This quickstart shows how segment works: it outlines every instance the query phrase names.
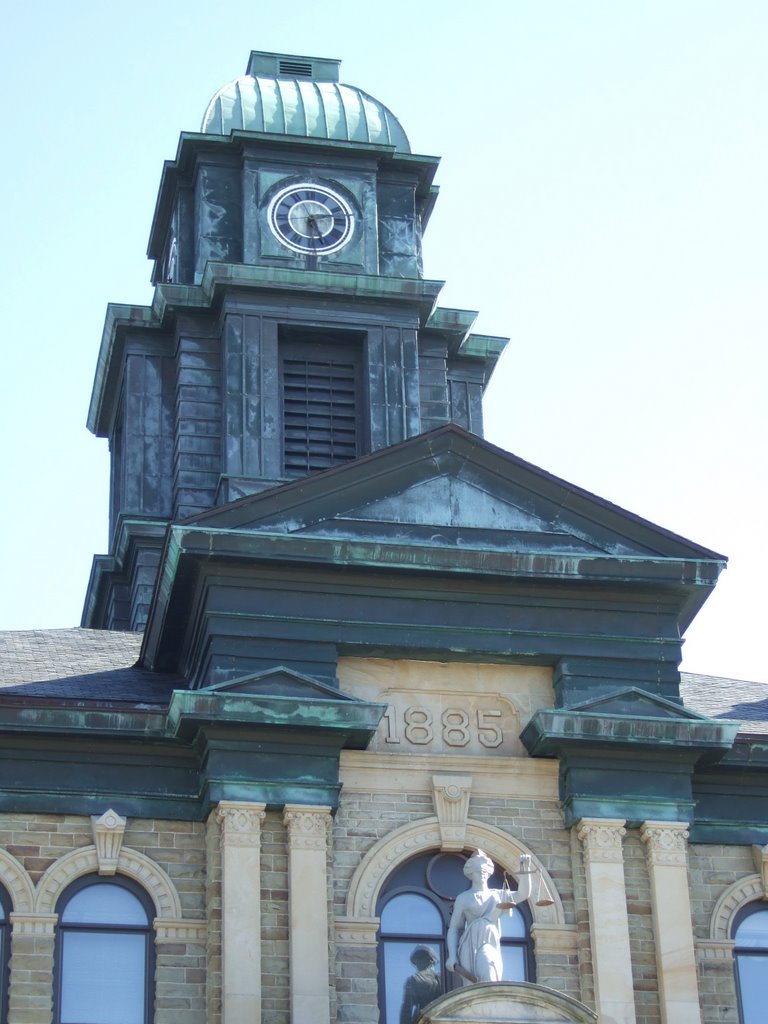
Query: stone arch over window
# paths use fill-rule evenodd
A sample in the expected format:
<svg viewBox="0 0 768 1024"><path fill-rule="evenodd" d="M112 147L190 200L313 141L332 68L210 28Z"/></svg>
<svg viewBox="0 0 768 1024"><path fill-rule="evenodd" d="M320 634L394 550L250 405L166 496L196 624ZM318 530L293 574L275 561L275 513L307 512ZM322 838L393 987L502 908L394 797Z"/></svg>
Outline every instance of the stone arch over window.
<svg viewBox="0 0 768 1024"><path fill-rule="evenodd" d="M154 905L157 917L162 920L180 920L182 916L180 899L173 883L165 871L149 858L135 850L123 847L120 851L117 863L117 873L131 878L147 891ZM35 895L35 912L39 914L53 914L59 898L64 890L72 882L85 874L98 874L99 866L96 846L88 846L70 852L51 865L39 881Z"/></svg>
<svg viewBox="0 0 768 1024"><path fill-rule="evenodd" d="M761 877L755 873L731 885L721 896L714 909L710 923L710 940L717 942L730 942L734 918L743 907L752 902L765 900L765 894Z"/></svg>
<svg viewBox="0 0 768 1024"><path fill-rule="evenodd" d="M431 817L399 828L375 844L363 859L352 877L348 893L346 910L347 918L374 920L378 897L384 881L395 868L419 853L441 848L441 834L438 817ZM561 899L551 878L541 863L522 842L499 828L468 818L466 829L466 848L480 847L498 864L514 876L521 853L531 855L533 867L540 871L554 902L548 907L537 907L531 900L530 908L534 924L564 925L564 915Z"/></svg>
<svg viewBox="0 0 768 1024"><path fill-rule="evenodd" d="M34 905L34 887L29 875L21 863L15 857L0 848L0 883L8 893L12 906L12 912L30 914Z"/></svg>

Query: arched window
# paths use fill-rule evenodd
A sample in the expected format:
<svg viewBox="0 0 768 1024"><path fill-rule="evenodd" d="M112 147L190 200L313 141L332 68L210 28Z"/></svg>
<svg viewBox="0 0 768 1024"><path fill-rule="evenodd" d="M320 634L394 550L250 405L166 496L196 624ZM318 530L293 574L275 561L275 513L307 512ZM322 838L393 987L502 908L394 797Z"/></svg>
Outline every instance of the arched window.
<svg viewBox="0 0 768 1024"><path fill-rule="evenodd" d="M762 1024L765 1020L765 1002L768 991L768 910L764 903L751 903L741 909L734 919L732 935L735 942L734 955L741 1024Z"/></svg>
<svg viewBox="0 0 768 1024"><path fill-rule="evenodd" d="M4 889L0 886L0 1021L5 1022L7 1018L8 1008L8 992L10 949L10 915L12 907L8 895Z"/></svg>
<svg viewBox="0 0 768 1024"><path fill-rule="evenodd" d="M119 876L107 879L96 876L84 876L64 890L57 906L59 917L56 952L55 1024L148 1024L152 1019L154 961L152 935L153 906L147 894L131 881Z"/></svg>
<svg viewBox="0 0 768 1024"><path fill-rule="evenodd" d="M445 970L446 952L445 937L456 896L468 888L469 883L462 870L469 854L447 854L433 851L416 857L403 864L387 879L380 893L377 910L380 921L379 962L379 996L382 1024L412 1024L421 1008L445 992L462 984L458 976ZM512 914L501 918L504 980L536 980L530 935L530 913L526 904L521 904ZM498 868L487 884L493 888L502 888L504 872Z"/></svg>

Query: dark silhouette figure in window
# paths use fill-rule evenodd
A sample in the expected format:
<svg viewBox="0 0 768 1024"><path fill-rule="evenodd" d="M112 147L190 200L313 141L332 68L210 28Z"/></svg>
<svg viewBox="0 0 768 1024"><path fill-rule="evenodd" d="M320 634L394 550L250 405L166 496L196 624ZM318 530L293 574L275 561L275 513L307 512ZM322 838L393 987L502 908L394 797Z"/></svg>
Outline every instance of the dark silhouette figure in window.
<svg viewBox="0 0 768 1024"><path fill-rule="evenodd" d="M428 946L420 945L415 947L409 959L416 968L416 972L407 978L404 988L404 996L400 1016L400 1024L415 1024L424 1008L442 993L441 979L435 971L435 964L439 961L436 953Z"/></svg>

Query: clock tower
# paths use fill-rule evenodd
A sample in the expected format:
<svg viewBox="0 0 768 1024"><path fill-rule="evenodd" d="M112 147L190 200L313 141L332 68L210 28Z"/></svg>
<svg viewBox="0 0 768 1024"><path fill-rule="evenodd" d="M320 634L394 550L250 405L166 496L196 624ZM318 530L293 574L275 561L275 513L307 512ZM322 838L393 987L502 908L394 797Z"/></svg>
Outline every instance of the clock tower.
<svg viewBox="0 0 768 1024"><path fill-rule="evenodd" d="M111 554L95 558L82 624L99 628L144 629L167 524L380 450L452 422L475 434L482 434L481 394L506 340L471 334L475 313L436 306L441 283L423 278L421 240L435 201L437 158L412 154L403 127L383 104L358 88L340 83L337 60L253 51L244 75L223 87L210 102L199 133L182 133L175 158L164 166L149 242L155 292L151 307L109 306L89 414L89 429L109 439L111 451Z"/></svg>

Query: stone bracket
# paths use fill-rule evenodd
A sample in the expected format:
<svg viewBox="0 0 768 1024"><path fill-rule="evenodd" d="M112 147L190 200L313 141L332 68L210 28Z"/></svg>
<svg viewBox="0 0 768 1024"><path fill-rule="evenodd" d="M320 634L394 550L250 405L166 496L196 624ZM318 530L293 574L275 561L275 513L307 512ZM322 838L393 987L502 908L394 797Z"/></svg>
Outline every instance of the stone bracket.
<svg viewBox="0 0 768 1024"><path fill-rule="evenodd" d="M107 876L116 874L121 849L127 821L113 810L110 809L100 816L91 816L91 823L93 839L98 863L98 874Z"/></svg>
<svg viewBox="0 0 768 1024"><path fill-rule="evenodd" d="M441 839L441 849L445 852L455 851L460 853L466 845L466 835L470 796L472 785L472 777L455 775L432 775L433 798L436 815L438 819Z"/></svg>

